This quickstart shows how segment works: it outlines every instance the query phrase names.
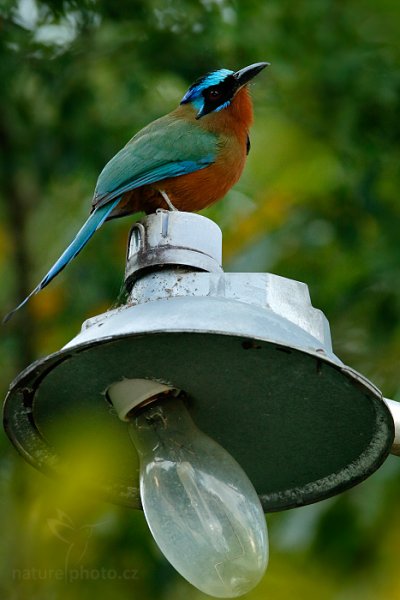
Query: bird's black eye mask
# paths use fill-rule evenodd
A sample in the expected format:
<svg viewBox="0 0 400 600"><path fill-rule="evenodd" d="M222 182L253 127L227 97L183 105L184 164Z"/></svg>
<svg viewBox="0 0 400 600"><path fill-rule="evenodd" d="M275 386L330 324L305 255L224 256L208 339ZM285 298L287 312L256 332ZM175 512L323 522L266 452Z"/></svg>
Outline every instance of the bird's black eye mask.
<svg viewBox="0 0 400 600"><path fill-rule="evenodd" d="M188 91L182 99L181 104L193 102L194 107L198 110L197 119L212 112L218 111L228 106L235 93L240 86L233 73L225 75L223 81L210 82L206 82L213 78L213 72L202 77L192 84Z"/></svg>
<svg viewBox="0 0 400 600"><path fill-rule="evenodd" d="M204 105L200 116L203 116L212 112L220 110L228 105L232 99L239 86L237 81L232 75L228 75L221 83L207 87L201 92L204 99Z"/></svg>

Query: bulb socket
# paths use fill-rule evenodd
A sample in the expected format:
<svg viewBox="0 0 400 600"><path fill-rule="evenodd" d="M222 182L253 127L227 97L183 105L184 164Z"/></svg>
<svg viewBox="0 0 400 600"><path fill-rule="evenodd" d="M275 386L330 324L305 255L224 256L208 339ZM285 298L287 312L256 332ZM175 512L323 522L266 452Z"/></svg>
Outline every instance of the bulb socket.
<svg viewBox="0 0 400 600"><path fill-rule="evenodd" d="M155 400L159 400L161 395L170 396L179 396L180 390L170 385L152 380L142 379L129 379L125 378L112 384L106 391L106 397L114 407L120 419L124 421L128 422L132 416L132 412Z"/></svg>

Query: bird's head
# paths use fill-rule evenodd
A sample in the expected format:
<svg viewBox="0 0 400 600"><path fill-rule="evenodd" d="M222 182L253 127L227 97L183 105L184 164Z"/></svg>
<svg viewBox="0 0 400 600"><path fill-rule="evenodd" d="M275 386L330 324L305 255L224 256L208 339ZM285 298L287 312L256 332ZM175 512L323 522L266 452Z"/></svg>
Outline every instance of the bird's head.
<svg viewBox="0 0 400 600"><path fill-rule="evenodd" d="M228 107L232 102L238 91L242 88L262 70L270 64L266 62L260 62L248 66L235 72L227 69L221 69L213 71L196 80L190 87L182 99L180 104L192 104L197 113L195 119L199 119L204 116L211 113L220 111Z"/></svg>

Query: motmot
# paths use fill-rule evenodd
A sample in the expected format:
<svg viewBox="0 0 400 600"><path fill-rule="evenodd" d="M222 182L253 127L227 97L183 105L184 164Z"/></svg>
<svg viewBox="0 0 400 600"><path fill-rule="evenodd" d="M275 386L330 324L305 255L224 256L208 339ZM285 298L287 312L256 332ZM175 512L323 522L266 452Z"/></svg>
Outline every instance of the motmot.
<svg viewBox="0 0 400 600"><path fill-rule="evenodd" d="M96 231L108 220L143 211L147 214L154 212L159 208L192 212L201 210L221 199L238 180L243 170L250 147L249 129L253 121L253 109L248 87L249 82L270 63L259 62L236 71L225 69L214 70L196 80L189 88L176 109L144 127L105 165L98 178L93 197L90 215L71 243L31 293L11 312L4 318L5 322L34 295L47 286L83 248Z"/></svg>

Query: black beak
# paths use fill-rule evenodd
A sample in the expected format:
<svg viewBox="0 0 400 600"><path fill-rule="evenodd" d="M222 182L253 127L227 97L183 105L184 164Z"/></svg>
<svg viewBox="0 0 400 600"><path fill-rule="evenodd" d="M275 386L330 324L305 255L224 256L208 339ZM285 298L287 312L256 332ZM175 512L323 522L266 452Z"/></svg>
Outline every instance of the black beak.
<svg viewBox="0 0 400 600"><path fill-rule="evenodd" d="M252 64L239 70L232 75L237 81L239 88L246 84L252 79L266 67L271 64L267 62L261 62Z"/></svg>

